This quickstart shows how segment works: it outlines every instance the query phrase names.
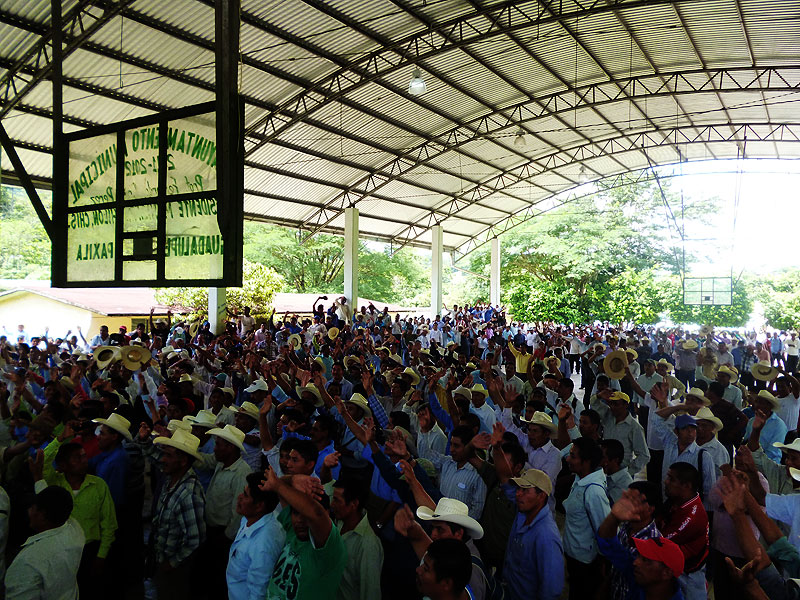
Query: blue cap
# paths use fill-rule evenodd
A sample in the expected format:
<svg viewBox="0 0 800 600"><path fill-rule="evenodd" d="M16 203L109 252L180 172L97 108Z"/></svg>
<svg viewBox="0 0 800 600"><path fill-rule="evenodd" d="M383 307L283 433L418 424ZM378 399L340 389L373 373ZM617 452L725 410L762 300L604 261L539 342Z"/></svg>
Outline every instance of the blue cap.
<svg viewBox="0 0 800 600"><path fill-rule="evenodd" d="M675 424L675 429L681 429L686 427L691 426L697 427L697 422L695 418L691 415L687 414L683 414L676 417Z"/></svg>

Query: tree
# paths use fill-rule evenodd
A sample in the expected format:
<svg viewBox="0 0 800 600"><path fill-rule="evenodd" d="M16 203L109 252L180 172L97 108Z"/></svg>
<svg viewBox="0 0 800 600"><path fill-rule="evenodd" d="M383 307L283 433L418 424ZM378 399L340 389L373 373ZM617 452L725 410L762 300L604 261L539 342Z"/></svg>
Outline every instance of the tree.
<svg viewBox="0 0 800 600"><path fill-rule="evenodd" d="M243 286L236 288L229 287L226 291L226 302L230 310L242 311L248 305L254 315L266 315L269 311L275 293L281 288L283 281L280 275L273 269L264 265L251 262L245 259L243 267ZM204 317L208 316L208 289L200 287L157 288L155 297L158 302L165 305L188 308L190 312L189 318Z"/></svg>
<svg viewBox="0 0 800 600"><path fill-rule="evenodd" d="M753 310L753 301L751 287L747 282L741 279L733 286L732 305L684 305L683 300L683 289L679 277L672 277L662 282L664 291L664 303L669 319L678 324L703 324L724 327L740 327L746 325L749 320Z"/></svg>
<svg viewBox="0 0 800 600"><path fill-rule="evenodd" d="M796 329L800 324L800 269L786 269L775 274L762 276L757 283L758 297L762 299L765 319L768 325L781 330Z"/></svg>
<svg viewBox="0 0 800 600"><path fill-rule="evenodd" d="M0 279L48 279L50 275L50 263L51 249L50 240L23 189L3 186L0 189ZM43 203L49 210L50 202L50 193L40 193Z"/></svg>

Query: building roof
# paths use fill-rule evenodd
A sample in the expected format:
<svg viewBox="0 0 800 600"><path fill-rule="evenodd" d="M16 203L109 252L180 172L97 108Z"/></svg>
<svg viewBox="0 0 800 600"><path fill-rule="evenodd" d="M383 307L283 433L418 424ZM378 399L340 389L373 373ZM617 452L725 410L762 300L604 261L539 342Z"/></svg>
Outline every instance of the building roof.
<svg viewBox="0 0 800 600"><path fill-rule="evenodd" d="M800 158L798 107L800 83L800 0L509 0L413 2L404 0L241 0L241 91L245 101L245 218L298 227L306 237L321 231L342 233L345 207L358 207L361 236L391 243L393 248L431 244L430 226L442 225L445 249L459 257L504 231L593 189L585 183L605 178L624 184L623 174L686 161L723 158ZM68 132L210 100L214 97L214 1L210 0L63 0L65 41L70 52L64 63L64 108ZM0 116L28 171L44 186L51 178L52 104L46 52L50 33L50 0L3 3L0 14ZM422 96L409 94L409 81L417 68L428 89ZM3 155L3 177L14 177Z"/></svg>
<svg viewBox="0 0 800 600"><path fill-rule="evenodd" d="M176 306L172 307L156 303L155 290L151 288L51 288L48 281L12 280L0 280L0 289L9 288L0 293L0 299L9 295L22 292L28 292L101 314L111 316L146 315L152 306L155 310L155 314L164 315L170 308L176 312L188 312L187 308ZM310 314L314 303L321 294L276 293L272 305L279 316L284 313ZM380 311L387 306L392 313L408 311L398 305L359 298L358 308L372 304ZM341 294L327 294L329 300L323 302L326 308Z"/></svg>

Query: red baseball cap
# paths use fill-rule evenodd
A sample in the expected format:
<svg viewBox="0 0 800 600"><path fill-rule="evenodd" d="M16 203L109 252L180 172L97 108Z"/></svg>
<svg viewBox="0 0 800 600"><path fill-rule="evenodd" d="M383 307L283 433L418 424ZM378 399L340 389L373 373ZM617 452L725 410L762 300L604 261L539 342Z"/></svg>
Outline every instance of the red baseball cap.
<svg viewBox="0 0 800 600"><path fill-rule="evenodd" d="M665 538L661 537L644 540L633 538L633 540L637 550L642 557L665 564L673 573L676 578L682 574L684 569L684 556L678 545Z"/></svg>

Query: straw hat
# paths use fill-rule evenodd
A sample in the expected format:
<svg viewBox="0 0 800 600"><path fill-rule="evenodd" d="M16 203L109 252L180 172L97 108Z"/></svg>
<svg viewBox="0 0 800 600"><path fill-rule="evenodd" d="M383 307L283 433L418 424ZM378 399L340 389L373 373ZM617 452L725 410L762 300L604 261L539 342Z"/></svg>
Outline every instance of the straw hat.
<svg viewBox="0 0 800 600"><path fill-rule="evenodd" d="M615 350L606 356L603 361L603 369L605 374L610 378L616 380L622 379L625 375L625 370L629 363L627 357L626 352L622 350Z"/></svg>
<svg viewBox="0 0 800 600"><path fill-rule="evenodd" d="M471 394L470 393L470 398L473 393L479 393L483 395L484 399L487 398L489 394L487 389L486 389L484 385L480 384L475 384L470 390Z"/></svg>
<svg viewBox="0 0 800 600"><path fill-rule="evenodd" d="M545 413L537 410L533 415L531 420L527 420L522 417L519 420L530 425L537 425L548 429L551 433L555 433L559 427L555 424L554 424L551 417Z"/></svg>
<svg viewBox="0 0 800 600"><path fill-rule="evenodd" d="M136 371L142 368L142 365L148 363L151 358L151 353L149 349L136 345L132 345L128 346L125 346L120 349L122 363L125 368L131 371Z"/></svg>
<svg viewBox="0 0 800 600"><path fill-rule="evenodd" d="M682 347L683 349L688 351L693 350L698 348L698 344L694 339L690 339L683 342Z"/></svg>
<svg viewBox="0 0 800 600"><path fill-rule="evenodd" d="M758 392L757 397L764 400L768 401L772 406L773 410L777 410L780 409L780 401L772 394L766 390L762 390Z"/></svg>
<svg viewBox="0 0 800 600"><path fill-rule="evenodd" d="M233 388L227 387L222 387L218 389L225 394L229 395L231 398L235 398L235 392Z"/></svg>
<svg viewBox="0 0 800 600"><path fill-rule="evenodd" d="M412 382L412 386L417 386L420 382L420 377L412 367L408 367L401 373L407 375L411 378Z"/></svg>
<svg viewBox="0 0 800 600"><path fill-rule="evenodd" d="M187 421L180 420L176 419L172 419L168 422L167 427L168 431L173 432L173 433L178 430L188 431L187 432L191 431L191 424Z"/></svg>
<svg viewBox="0 0 800 600"><path fill-rule="evenodd" d="M619 391L614 391L608 398L609 401L623 401L628 404L630 403L630 399L629 395L623 392Z"/></svg>
<svg viewBox="0 0 800 600"><path fill-rule="evenodd" d="M129 442L133 439L130 430L131 422L117 413L112 413L107 419L99 418L93 420L93 422L106 426L122 434Z"/></svg>
<svg viewBox="0 0 800 600"><path fill-rule="evenodd" d="M361 408L364 413L364 416L372 416L372 412L369 406L367 401L364 396L358 393L354 393L351 397L347 402L354 404L360 408Z"/></svg>
<svg viewBox="0 0 800 600"><path fill-rule="evenodd" d="M296 386L295 390L298 396L298 397L302 397L303 392L308 392L315 396L316 399L315 406L321 406L323 402L322 400L320 391L314 383L310 383L305 386Z"/></svg>
<svg viewBox="0 0 800 600"><path fill-rule="evenodd" d="M254 404L248 401L244 401L239 408L238 412L246 415L258 421L259 419L259 408Z"/></svg>
<svg viewBox="0 0 800 600"><path fill-rule="evenodd" d="M712 411L708 408L704 406L698 410L695 416L695 420L704 420L709 421L714 424L715 428L715 433L723 429L723 424L721 420L715 416Z"/></svg>
<svg viewBox="0 0 800 600"><path fill-rule="evenodd" d="M520 477L511 478L512 482L521 488L536 488L547 494L548 496L552 494L552 482L549 476L541 470L531 468L523 472Z"/></svg>
<svg viewBox="0 0 800 600"><path fill-rule="evenodd" d="M705 337L709 334L713 334L714 330L713 326L707 325L705 325L701 327L699 331L700 335L704 336Z"/></svg>
<svg viewBox="0 0 800 600"><path fill-rule="evenodd" d="M709 406L711 403L709 399L705 396L705 392L701 389L696 387L692 387L685 395L688 399L689 396L694 397L702 401L705 406Z"/></svg>
<svg viewBox="0 0 800 600"><path fill-rule="evenodd" d="M190 416L185 420L193 426L197 426L205 428L211 428L215 427L217 418L212 411L203 409L195 416Z"/></svg>
<svg viewBox="0 0 800 600"><path fill-rule="evenodd" d="M189 327L189 334L191 338L194 338L197 334L200 324L200 320L195 320L197 321L192 322Z"/></svg>
<svg viewBox="0 0 800 600"><path fill-rule="evenodd" d="M246 434L234 426L227 423L223 428L214 428L209 430L208 434L224 439L238 448L243 452L245 450L243 444Z"/></svg>
<svg viewBox="0 0 800 600"><path fill-rule="evenodd" d="M482 538L484 533L481 525L468 514L468 508L466 504L458 500L450 498L442 497L437 504L435 509L433 510L426 506L419 506L416 513L420 519L428 521L442 521L455 524L466 530L471 538L476 540Z"/></svg>
<svg viewBox="0 0 800 600"><path fill-rule="evenodd" d="M335 327L331 327L328 331L328 336L330 340L335 340L338 336L340 332L339 328Z"/></svg>
<svg viewBox="0 0 800 600"><path fill-rule="evenodd" d="M554 361L556 362L556 370L560 369L561 361L558 357L552 356L548 356L543 359L543 363L545 364L545 367L549 368L550 363Z"/></svg>
<svg viewBox="0 0 800 600"><path fill-rule="evenodd" d="M750 369L754 378L761 381L770 381L778 376L779 372L777 368L771 366L769 361L765 360L755 363Z"/></svg>
<svg viewBox="0 0 800 600"><path fill-rule="evenodd" d="M345 368L350 369L351 365L351 363L355 363L356 365L360 366L360 361L358 357L350 355L343 357L343 363L345 367Z"/></svg>
<svg viewBox="0 0 800 600"><path fill-rule="evenodd" d="M182 429L175 430L171 437L158 437L153 440L154 444L170 446L187 454L196 458L202 458L198 450L201 441L195 436L188 432Z"/></svg>
<svg viewBox="0 0 800 600"><path fill-rule="evenodd" d="M289 336L287 341L289 346L294 350L298 349L302 346L302 342L301 338L299 334L293 334Z"/></svg>
<svg viewBox="0 0 800 600"><path fill-rule="evenodd" d="M791 444L785 444L777 442L773 442L773 446L782 450L786 450L791 451L800 452L800 438L796 438Z"/></svg>
<svg viewBox="0 0 800 600"><path fill-rule="evenodd" d="M94 357L97 363L98 368L102 370L112 363L120 359L121 355L120 348L115 346L101 346L94 350Z"/></svg>
<svg viewBox="0 0 800 600"><path fill-rule="evenodd" d="M638 357L638 352L635 350L631 348L627 348L625 351L626 354L632 356L631 362L637 359Z"/></svg>
<svg viewBox="0 0 800 600"><path fill-rule="evenodd" d="M734 368L730 367L726 365L722 365L717 372L719 374L727 374L730 378L730 383L735 384L738 380L738 371Z"/></svg>
<svg viewBox="0 0 800 600"><path fill-rule="evenodd" d="M472 392L470 388L467 388L461 385L460 385L452 391L452 396L460 395L469 400L471 400L471 396Z"/></svg>

